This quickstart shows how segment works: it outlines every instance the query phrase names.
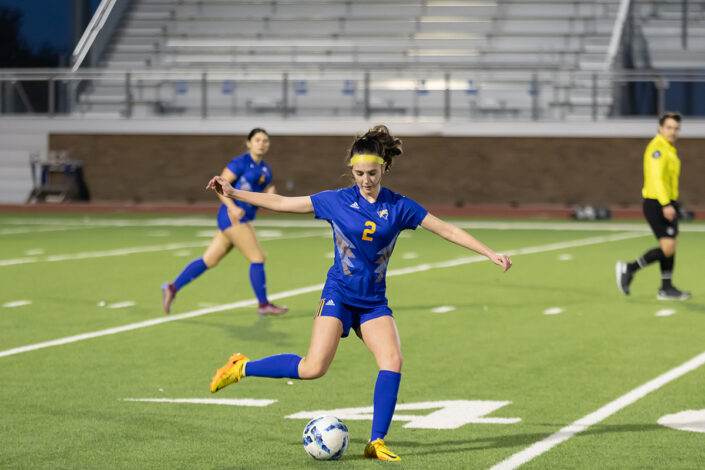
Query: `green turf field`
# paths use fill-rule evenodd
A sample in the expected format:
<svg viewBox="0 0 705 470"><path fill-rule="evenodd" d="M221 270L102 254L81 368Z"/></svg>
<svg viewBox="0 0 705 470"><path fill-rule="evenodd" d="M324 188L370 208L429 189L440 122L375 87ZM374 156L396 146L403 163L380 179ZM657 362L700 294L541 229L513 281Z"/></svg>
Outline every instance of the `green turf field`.
<svg viewBox="0 0 705 470"><path fill-rule="evenodd" d="M464 469L512 468L533 469L692 469L705 467L705 367L700 367L705 349L704 223L682 224L674 280L676 286L693 291L693 299L675 304L655 300L661 275L654 264L638 274L628 298L616 290L614 262L633 259L656 243L643 222L586 223L562 221L454 221L496 250L511 253L515 265L508 273L423 230L404 232L388 268L388 295L400 332L405 360L397 410L386 443L404 459L400 464L365 460L361 454L372 424L368 414L343 409L371 407L377 370L373 357L355 336L344 339L328 375L314 382L249 378L212 396L208 388L211 376L236 350L253 358L287 352L306 354L312 318L332 255L331 229L311 218L264 217L258 227L266 258L269 296L292 308L286 316L260 318L255 311L245 259L236 251L179 293L169 317L162 315L159 286L202 253L215 229L213 217L104 216L0 214L0 468L221 469L373 468ZM340 462L314 462L303 450L300 436L309 417L333 409L350 429L351 444ZM689 424L701 432L679 430L659 424L659 419L693 409ZM561 443L540 452L545 439L579 420L583 427L568 428ZM134 399L216 399L230 399L232 404L138 401ZM658 377L696 357L672 376ZM645 394L638 388L655 379Z"/></svg>

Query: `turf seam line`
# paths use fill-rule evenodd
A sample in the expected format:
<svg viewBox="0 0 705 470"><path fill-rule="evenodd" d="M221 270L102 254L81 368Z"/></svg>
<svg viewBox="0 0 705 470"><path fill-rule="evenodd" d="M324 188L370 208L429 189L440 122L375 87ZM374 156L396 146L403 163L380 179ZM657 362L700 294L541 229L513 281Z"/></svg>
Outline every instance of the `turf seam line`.
<svg viewBox="0 0 705 470"><path fill-rule="evenodd" d="M252 299L201 309L189 312L161 317L126 325L62 338L50 341L14 348L0 352L0 358L40 349L67 344L93 338L110 335L179 320L196 317L211 313L256 305L256 299ZM572 247L577 247L646 236L644 233L624 233L605 236L593 237L566 242L556 243L507 251L506 254L513 255L530 254L551 251ZM440 268L452 267L487 260L484 256L479 255L470 257L464 257L441 262L423 264L407 268L394 269L387 272L387 277L391 277L425 271ZM268 296L272 301L321 290L323 289L324 283L281 292Z"/></svg>
<svg viewBox="0 0 705 470"><path fill-rule="evenodd" d="M599 423L612 415L672 381L692 371L705 364L705 351L693 358L634 389L595 411L581 418L544 439L513 455L501 462L493 466L488 470L512 470L528 462L559 444L571 438L576 434L586 430L589 426Z"/></svg>

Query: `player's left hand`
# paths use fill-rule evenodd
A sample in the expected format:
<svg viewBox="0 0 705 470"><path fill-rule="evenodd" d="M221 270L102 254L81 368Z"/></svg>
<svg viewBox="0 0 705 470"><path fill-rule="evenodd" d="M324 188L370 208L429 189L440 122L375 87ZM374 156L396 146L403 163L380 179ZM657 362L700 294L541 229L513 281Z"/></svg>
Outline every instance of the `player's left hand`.
<svg viewBox="0 0 705 470"><path fill-rule="evenodd" d="M512 262L508 255L504 254L498 254L496 253L489 258L494 262L494 263L502 267L504 272L505 272L512 267Z"/></svg>
<svg viewBox="0 0 705 470"><path fill-rule="evenodd" d="M219 194L228 197L231 190L233 189L231 185L228 180L221 176L214 176L208 183L205 190L214 190Z"/></svg>

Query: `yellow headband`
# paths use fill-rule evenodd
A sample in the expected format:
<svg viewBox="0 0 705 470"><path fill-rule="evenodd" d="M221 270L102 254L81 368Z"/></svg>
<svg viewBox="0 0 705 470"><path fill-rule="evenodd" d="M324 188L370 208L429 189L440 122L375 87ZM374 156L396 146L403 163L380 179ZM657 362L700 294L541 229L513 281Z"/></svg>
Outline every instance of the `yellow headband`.
<svg viewBox="0 0 705 470"><path fill-rule="evenodd" d="M358 162L368 162L377 163L381 165L385 163L384 159L376 155L362 154L358 154L351 158L350 163L351 166Z"/></svg>

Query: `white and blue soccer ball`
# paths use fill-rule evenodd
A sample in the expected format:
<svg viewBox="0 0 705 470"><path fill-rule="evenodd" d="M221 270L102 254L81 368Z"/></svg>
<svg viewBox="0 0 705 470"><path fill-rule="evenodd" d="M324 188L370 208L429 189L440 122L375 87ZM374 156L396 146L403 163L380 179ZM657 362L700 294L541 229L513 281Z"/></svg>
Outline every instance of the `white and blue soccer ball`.
<svg viewBox="0 0 705 470"><path fill-rule="evenodd" d="M315 459L320 460L332 460L339 459L347 448L349 441L349 434L346 425L340 420L333 416L323 416L312 419L306 426L303 433L303 442L304 448L309 455Z"/></svg>

